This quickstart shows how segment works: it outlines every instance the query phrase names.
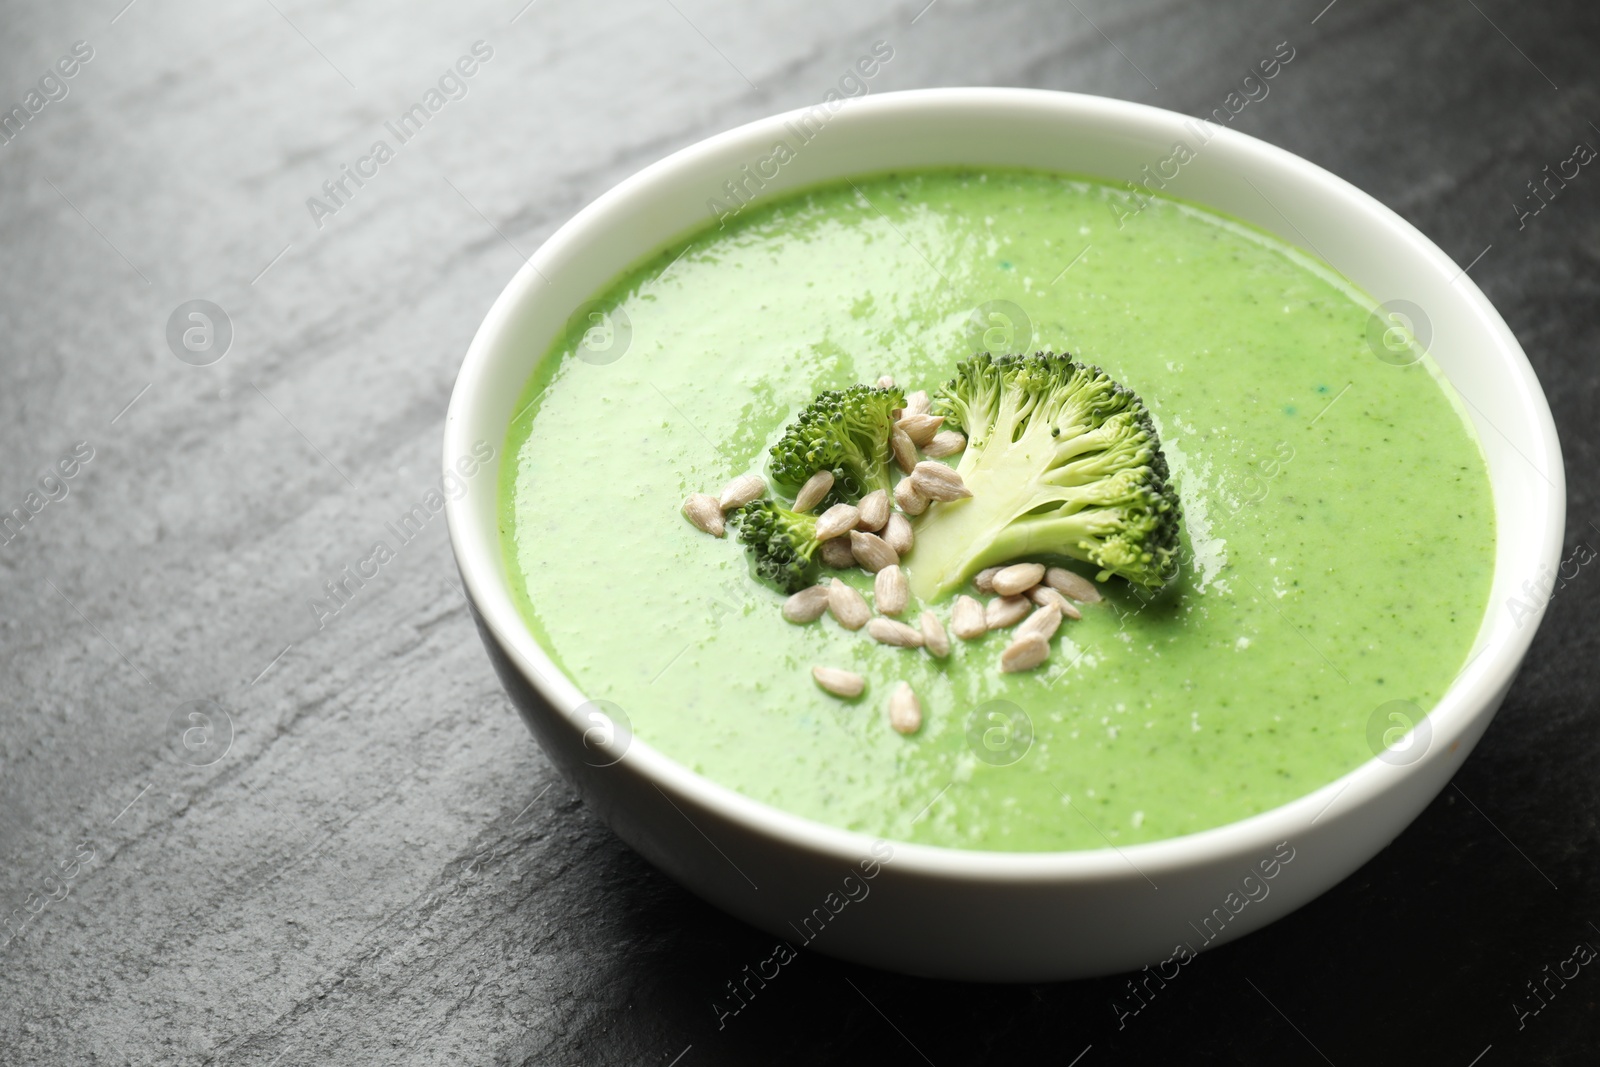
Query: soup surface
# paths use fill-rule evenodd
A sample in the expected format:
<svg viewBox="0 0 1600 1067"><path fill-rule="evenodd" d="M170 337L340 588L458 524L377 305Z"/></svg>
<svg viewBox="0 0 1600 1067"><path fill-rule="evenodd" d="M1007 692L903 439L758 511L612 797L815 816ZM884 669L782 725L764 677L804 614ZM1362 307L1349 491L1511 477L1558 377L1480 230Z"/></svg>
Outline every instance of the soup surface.
<svg viewBox="0 0 1600 1067"><path fill-rule="evenodd" d="M737 792L825 823L908 841L974 849L1059 850L1123 845L1198 831L1260 812L1316 789L1372 757L1402 700L1429 709L1463 666L1485 611L1495 543L1489 483L1476 436L1428 357L1402 366L1370 326L1374 303L1325 265L1242 223L1161 197L1140 208L1108 185L1032 171L911 172L823 187L724 219L621 276L542 360L510 429L500 492L504 549L522 611L539 642L588 696L623 709L637 738ZM701 534L679 512L685 497L765 466L767 448L816 392L891 375L906 389L935 388L973 351L1061 350L1101 366L1144 398L1157 424L1184 508L1184 568L1173 588L1151 600L1113 578L1081 620L1064 622L1045 666L1021 675L996 670L1006 631L956 645L948 660L885 646L824 620L798 627L780 617L781 595L751 578L742 545ZM908 737L887 728L884 704L902 678L921 696L924 726ZM841 702L812 683L812 665L844 667L868 679L861 699ZM872 576L855 570L845 580L869 592Z"/></svg>

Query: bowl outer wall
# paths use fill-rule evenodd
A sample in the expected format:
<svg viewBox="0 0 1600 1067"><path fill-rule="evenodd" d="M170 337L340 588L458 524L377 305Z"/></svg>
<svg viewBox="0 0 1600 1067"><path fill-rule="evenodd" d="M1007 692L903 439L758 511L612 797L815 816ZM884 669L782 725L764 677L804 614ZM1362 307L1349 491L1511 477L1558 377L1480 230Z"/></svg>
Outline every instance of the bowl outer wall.
<svg viewBox="0 0 1600 1067"><path fill-rule="evenodd" d="M447 509L453 548L486 645L524 719L561 769L621 837L678 881L725 910L800 945L800 919L822 907L829 920L813 949L888 969L953 978L1030 981L1114 972L1167 958L1180 939L1201 948L1203 918L1228 903L1243 877L1285 840L1296 851L1263 898L1230 915L1214 945L1266 924L1329 888L1390 842L1443 787L1490 722L1543 614L1543 599L1526 600L1522 582L1559 563L1566 505L1559 447L1546 401L1515 338L1467 275L1425 237L1377 201L1311 163L1252 138L1159 109L1102 98L1032 90L960 89L881 94L847 105L760 190L760 199L842 176L936 165L1028 166L1121 180L1210 134L1165 191L1241 218L1325 259L1380 301L1406 298L1426 309L1432 328L1431 350L1475 424L1489 464L1499 534L1492 594L1472 659L1428 718L1432 741L1418 760L1400 767L1375 759L1309 795L1249 819L1188 836L1122 848L1062 853L992 853L893 842L893 857L866 886L870 894L833 912L844 876L872 851L873 839L790 815L718 786L633 738L620 762L598 768L578 709L586 698L538 647L510 599L498 541L496 490L506 425L529 374L572 310L645 255L710 220L707 200L728 201L723 184L767 156L778 139L794 144L798 111L761 120L688 147L628 179L579 213L546 242L495 302L468 351L447 415L444 456L447 469L479 439L496 446L496 458ZM1514 596L1530 605L1520 621L1501 608Z"/></svg>

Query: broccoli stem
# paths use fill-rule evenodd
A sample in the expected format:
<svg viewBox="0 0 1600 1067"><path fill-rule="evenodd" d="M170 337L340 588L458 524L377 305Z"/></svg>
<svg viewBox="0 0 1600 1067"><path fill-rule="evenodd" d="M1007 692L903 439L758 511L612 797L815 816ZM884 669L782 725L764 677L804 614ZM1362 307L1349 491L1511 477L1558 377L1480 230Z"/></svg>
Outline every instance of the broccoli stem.
<svg viewBox="0 0 1600 1067"><path fill-rule="evenodd" d="M1005 443L1015 428L1015 418L997 419L996 432L983 447L967 449L956 469L973 496L962 500L934 503L916 523L915 546L905 562L910 590L919 599L931 602L951 594L984 567L1015 560L1027 554L1060 553L1061 535L1074 519L1027 520L1022 517L1042 504L1068 499L1073 489L1048 485L1045 475L1055 466L1062 447L1042 419L1031 423L1019 439Z"/></svg>

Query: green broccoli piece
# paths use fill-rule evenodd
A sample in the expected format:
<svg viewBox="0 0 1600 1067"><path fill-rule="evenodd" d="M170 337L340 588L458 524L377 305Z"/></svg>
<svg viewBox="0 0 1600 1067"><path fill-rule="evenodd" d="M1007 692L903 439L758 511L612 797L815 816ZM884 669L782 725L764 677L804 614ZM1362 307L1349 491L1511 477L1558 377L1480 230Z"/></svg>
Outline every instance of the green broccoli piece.
<svg viewBox="0 0 1600 1067"><path fill-rule="evenodd" d="M815 536L817 516L812 512L798 513L771 499L760 499L729 512L729 519L737 528L740 541L746 546L753 570L758 579L770 583L786 594L791 594L814 583L815 568L814 557L820 544Z"/></svg>
<svg viewBox="0 0 1600 1067"><path fill-rule="evenodd" d="M893 490L890 438L894 425L893 411L905 407L905 394L898 387L880 388L857 384L842 390L821 392L786 429L782 437L770 450L772 483L791 497L819 470L831 470L836 481L818 511L838 503L853 503L877 489Z"/></svg>
<svg viewBox="0 0 1600 1067"><path fill-rule="evenodd" d="M973 497L931 505L916 523L915 547L906 561L911 593L927 601L951 593L983 567L1034 557L1066 557L1096 565L1100 582L1115 574L1144 589L1159 589L1176 574L1182 513L1155 428L1141 398L1097 368L1054 353L994 358L986 353L962 363L934 399L931 410L959 426L969 440L956 468Z"/></svg>

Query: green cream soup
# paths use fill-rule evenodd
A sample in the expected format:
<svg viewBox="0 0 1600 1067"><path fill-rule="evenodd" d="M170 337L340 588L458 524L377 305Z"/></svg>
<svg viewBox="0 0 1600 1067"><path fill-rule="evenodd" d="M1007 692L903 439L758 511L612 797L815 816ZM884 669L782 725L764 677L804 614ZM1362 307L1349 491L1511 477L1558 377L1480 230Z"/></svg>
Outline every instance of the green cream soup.
<svg viewBox="0 0 1600 1067"><path fill-rule="evenodd" d="M589 697L621 707L640 740L741 794L825 823L902 840L989 850L1080 850L1174 837L1253 815L1314 790L1372 757L1393 700L1431 708L1463 665L1484 614L1495 542L1487 469L1472 430L1430 361L1380 360L1368 335L1374 303L1325 265L1235 220L1159 197L1133 215L1116 189L1051 173L920 171L825 187L738 214L666 249L616 281L542 360L510 429L500 497L504 548L522 613L545 649ZM1155 599L1111 578L1103 600L1060 628L1045 666L1021 675L997 671L1008 630L956 645L948 659L882 645L831 620L794 626L780 616L781 594L752 580L742 545L698 532L679 512L685 497L765 466L767 448L817 392L892 375L904 389L935 388L973 351L1066 350L1141 393L1156 421L1184 508L1184 564L1178 581ZM912 684L925 709L921 731L904 737L887 727L886 700L901 679ZM863 697L843 702L812 683L812 665L842 666L867 678ZM843 579L870 592L871 576L856 570ZM930 605L949 624L949 602Z"/></svg>

